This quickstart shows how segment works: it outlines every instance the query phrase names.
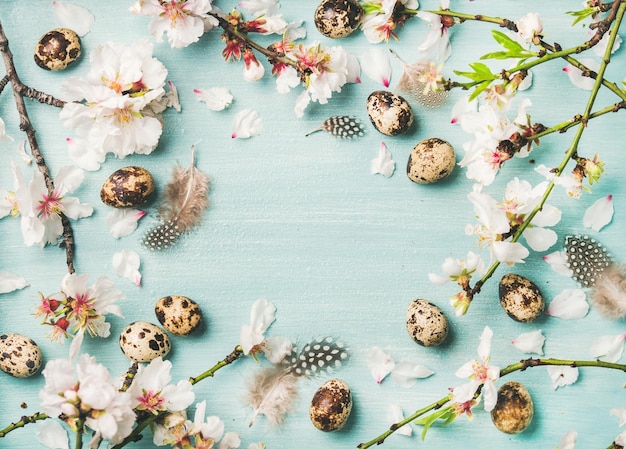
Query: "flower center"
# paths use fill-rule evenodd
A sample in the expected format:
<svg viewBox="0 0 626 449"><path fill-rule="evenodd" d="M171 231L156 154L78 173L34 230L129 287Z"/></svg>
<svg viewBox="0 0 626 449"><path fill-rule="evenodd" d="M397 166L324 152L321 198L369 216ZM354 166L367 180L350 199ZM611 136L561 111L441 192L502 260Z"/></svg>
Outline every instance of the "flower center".
<svg viewBox="0 0 626 449"><path fill-rule="evenodd" d="M39 205L36 209L40 217L45 218L43 219L50 218L54 216L59 216L63 211L63 207L61 202L62 198L60 194L55 191L52 195L43 195L42 197L43 199L39 201Z"/></svg>
<svg viewBox="0 0 626 449"><path fill-rule="evenodd" d="M136 409L147 411L156 415L158 411L166 411L166 407L162 404L164 403L164 398L160 396L160 392L157 392L142 390L142 395L139 399L140 404Z"/></svg>

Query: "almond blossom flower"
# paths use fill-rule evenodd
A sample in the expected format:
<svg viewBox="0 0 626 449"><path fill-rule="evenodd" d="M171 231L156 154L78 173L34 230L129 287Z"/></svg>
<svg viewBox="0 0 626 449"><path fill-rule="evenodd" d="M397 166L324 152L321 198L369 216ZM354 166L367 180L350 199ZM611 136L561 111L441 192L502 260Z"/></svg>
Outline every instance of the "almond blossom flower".
<svg viewBox="0 0 626 449"><path fill-rule="evenodd" d="M541 37L541 33L543 32L543 23L540 16L536 13L531 12L526 15L518 20L517 25L518 31L518 35L524 40L529 42L533 42L534 44L538 44Z"/></svg>
<svg viewBox="0 0 626 449"><path fill-rule="evenodd" d="M244 354L256 356L257 353L264 352L267 358L273 363L279 363L286 356L292 352L293 346L289 340L283 337L272 337L266 338L264 335L265 331L269 328L275 319L276 308L273 304L265 299L259 299L253 303L250 314L250 324L244 324L241 329L240 336L240 344Z"/></svg>
<svg viewBox="0 0 626 449"><path fill-rule="evenodd" d="M228 432L224 435L224 423L218 416L210 416L205 419L206 401L203 401L197 404L193 423L191 423L189 434L194 437L194 443L192 447L198 449L213 449L219 440L219 443L215 449L235 449L240 446L241 441L237 433L233 432Z"/></svg>
<svg viewBox="0 0 626 449"><path fill-rule="evenodd" d="M458 369L455 375L461 378L469 378L470 382L466 384L452 389L453 402L460 404L466 403L472 401L477 391L481 389L480 395L484 397L484 407L485 411L490 412L495 406L497 402L497 390L494 382L500 377L500 370L497 366L489 365L490 360L491 344L493 333L489 327L485 327L480 338L480 343L477 351L479 359L468 362Z"/></svg>
<svg viewBox="0 0 626 449"><path fill-rule="evenodd" d="M214 26L218 25L218 20L208 15L212 8L211 0L170 0L166 1L154 0L139 0L129 9L133 14L153 16L149 26L149 33L155 37L157 42L162 42L163 32L167 35L168 42L172 48L182 48L198 41L205 31L205 21Z"/></svg>
<svg viewBox="0 0 626 449"><path fill-rule="evenodd" d="M451 48L448 30L448 26L445 26L441 16L427 11L418 11L416 15L423 20L429 25L430 29L426 36L418 46L418 51L422 53L429 53L429 58L441 63L447 60L451 54Z"/></svg>
<svg viewBox="0 0 626 449"><path fill-rule="evenodd" d="M564 187L568 195L573 198L580 198L583 189L582 182L582 176L576 177L570 174L562 174L558 176L550 169L542 164L535 168L535 171L543 176L550 181L553 181L555 185Z"/></svg>
<svg viewBox="0 0 626 449"><path fill-rule="evenodd" d="M49 243L55 245L63 233L62 215L75 220L91 216L93 209L90 205L80 203L77 198L66 196L78 189L84 178L84 172L76 167L66 166L61 168L53 181L54 189L51 194L49 190L43 175L39 170L34 170L30 182L26 183L19 169L14 165L12 165L16 188L14 195L16 209L21 217L21 229L24 242L28 247L37 244L42 247Z"/></svg>
<svg viewBox="0 0 626 449"><path fill-rule="evenodd" d="M96 362L95 358L83 353L76 366L76 375L70 361L65 359L57 359L49 361L42 373L45 379L45 386L39 393L42 411L52 417L60 416L72 431L77 431L82 422L88 428L95 432L94 437L108 439L111 444L120 443L132 430L136 417L131 406L131 396L126 392L121 392L106 367Z"/></svg>
<svg viewBox="0 0 626 449"><path fill-rule="evenodd" d="M361 21L361 28L370 43L379 43L383 41L387 42L392 37L398 39L394 32L397 26L403 24L409 16L405 14L405 10L416 10L419 6L417 0L380 0L378 1L369 1L364 4L366 14Z"/></svg>
<svg viewBox="0 0 626 449"><path fill-rule="evenodd" d="M485 269L484 263L479 255L469 251L465 260L450 258L446 258L442 266L442 271L444 272L445 276L438 275L433 273L429 273L429 280L433 283L438 284L442 284L453 281L458 283L461 286L469 285L469 281L474 273L480 276L484 275Z"/></svg>
<svg viewBox="0 0 626 449"><path fill-rule="evenodd" d="M605 226L611 222L614 213L613 200L613 195L609 195L598 200L586 210L583 219L583 225L596 231L600 231Z"/></svg>

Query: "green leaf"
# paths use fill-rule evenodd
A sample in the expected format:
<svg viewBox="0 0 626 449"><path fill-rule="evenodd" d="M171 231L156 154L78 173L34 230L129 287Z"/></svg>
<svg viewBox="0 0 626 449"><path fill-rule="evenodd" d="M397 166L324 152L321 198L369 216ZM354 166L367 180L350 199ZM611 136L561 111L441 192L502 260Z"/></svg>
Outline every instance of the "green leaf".
<svg viewBox="0 0 626 449"><path fill-rule="evenodd" d="M500 31L496 30L492 30L492 35L497 42L506 49L512 51L510 52L518 53L526 51L523 46L506 34Z"/></svg>
<svg viewBox="0 0 626 449"><path fill-rule="evenodd" d="M436 421L440 419L444 421L442 425L447 425L451 423L457 416L455 412L453 411L452 406L449 406L436 411L420 419L414 421L414 424L424 426L421 435L421 439L424 440L429 429Z"/></svg>
<svg viewBox="0 0 626 449"><path fill-rule="evenodd" d="M474 91L472 93L469 98L469 101L471 101L480 95L483 91L487 89L491 83L491 81L484 81L475 87Z"/></svg>
<svg viewBox="0 0 626 449"><path fill-rule="evenodd" d="M569 11L565 13L567 14L575 17L575 19L571 26L573 26L590 16L594 14L597 10L596 8L585 8L585 9L578 11Z"/></svg>

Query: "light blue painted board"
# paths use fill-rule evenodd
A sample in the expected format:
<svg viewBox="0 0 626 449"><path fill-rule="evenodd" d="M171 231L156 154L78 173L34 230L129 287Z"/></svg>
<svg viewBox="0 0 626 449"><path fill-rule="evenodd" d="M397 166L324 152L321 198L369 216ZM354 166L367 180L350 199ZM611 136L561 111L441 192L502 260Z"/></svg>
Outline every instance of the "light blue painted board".
<svg viewBox="0 0 626 449"><path fill-rule="evenodd" d="M125 319L111 318L113 338L86 341L83 348L118 375L129 365L117 346L116 335L129 321L154 320L153 305L162 295L183 294L200 302L208 323L202 334L174 339L173 376L176 380L199 374L229 353L238 342L240 325L248 321L250 304L265 297L277 306L277 319L268 334L286 336L301 344L315 335L338 335L353 349L350 363L338 373L353 389L355 405L350 424L340 432L325 435L312 427L307 416L308 402L325 377L301 383L298 406L281 429L270 429L263 419L249 429L250 410L241 402L247 380L261 365L250 359L241 360L195 387L197 400L208 400L208 411L224 419L227 431L239 431L243 447L261 440L270 448L315 447L346 448L370 439L387 429L387 406L398 403L407 414L438 399L464 381L453 376L456 369L475 355L478 337L486 324L494 329L493 362L501 367L525 357L509 344L519 333L542 329L547 338L546 356L587 359L594 337L624 333L623 322L609 322L593 310L584 320L564 321L546 316L526 326L508 319L498 304L497 280L506 272L515 272L535 280L548 300L575 283L552 272L536 253L521 266L498 269L465 317L456 318L447 300L457 289L431 285L427 274L438 272L445 257L463 258L468 250L478 250L475 238L464 235L465 224L473 222L473 210L466 197L473 185L459 168L444 184L417 186L404 176L404 165L413 146L421 139L437 136L451 141L460 160L467 135L449 123L452 105L464 93L453 91L443 107L431 111L413 103L417 123L408 134L388 139L368 125L367 136L356 141L339 141L324 133L303 136L333 114L352 114L367 122L365 98L381 86L364 76L360 85L348 85L326 105L311 105L301 120L291 112L298 92L278 96L269 77L253 84L242 80L241 65L222 62L219 32L214 31L195 45L179 50L155 43L155 56L165 64L180 93L183 112L168 111L161 143L153 155L108 160L100 171L88 173L78 196L95 207L94 217L75 223L77 272L111 277L128 298L121 304ZM448 428L434 427L422 444L417 426L413 437L391 436L385 446L398 449L419 446L439 448L461 443L470 447L555 447L567 429L579 432L579 447L606 447L620 431L616 418L609 415L611 408L626 406L623 373L584 370L576 384L553 392L544 368L509 376L526 384L536 403L536 419L527 432L513 437L496 431L487 414L479 410L471 423L462 418ZM196 144L198 166L212 177L211 206L201 227L165 254L152 254L139 245L140 236L156 221L153 207L134 235L114 241L103 222L108 209L98 199L102 181L117 168L133 164L149 168L162 188L175 163L188 164L190 145ZM39 292L56 292L66 269L61 249L24 247L16 220L0 220L1 267L26 277L31 286L2 297L1 331L28 334L41 345L46 360L66 356L68 347L51 343L33 315ZM582 214L597 198L614 193L616 214L611 225L598 234L590 230L622 261L626 253L622 232L626 208L623 196L623 115L618 113L592 122L581 141L581 153L590 157L597 151L606 163L606 175L592 193L572 201L558 189L550 201L563 209L563 219L555 228L560 236L583 231ZM32 63L32 51L39 36L57 26L50 2L13 2L2 0L0 14L23 82L56 95L68 75L84 76L89 69L87 57L66 73L45 73ZM535 69L533 87L522 94L532 99L532 121L552 125L582 112L588 95L571 85L561 69L566 64L560 61ZM463 11L517 18L532 10L544 18L547 39L566 47L578 42L585 31L570 28L572 18L562 13L580 6L566 1L479 0L475 2L455 1L453 7ZM134 17L127 11L132 2L81 2L97 16L92 31L83 39L85 54L106 40L129 44L149 37L146 18ZM403 327L406 305L419 296L440 304L452 323L451 337L442 348L422 348L412 342ZM372 346L380 346L398 361L418 361L436 373L410 389L402 389L388 379L377 386L366 367L367 353ZM71 133L60 125L57 109L27 103L44 155L53 173L70 161L64 142ZM451 29L453 54L443 70L448 76L495 48L488 24L470 23ZM4 424L37 410L42 375L23 380L0 376ZM321 36L311 23L316 2L284 1L281 10L287 20L306 19L308 41L342 46L358 56L371 47L361 34L336 42ZM142 288L116 276L110 264L113 253L126 248L136 250L142 257ZM429 29L415 18L398 31L400 40L381 45L392 48L410 62L420 58L415 48ZM230 139L232 116L244 108L255 108L264 120L263 134L248 140ZM227 111L212 112L194 98L193 88L228 86L236 100ZM536 164L557 165L574 133L546 137L532 156ZM526 159L510 161L489 191L498 199L506 182L516 176L537 184L540 179ZM369 174L370 163L383 140L398 165L390 179ZM0 96L0 113L11 136L21 140L11 91ZM0 448L35 448L33 425L0 439ZM2 142L0 172L3 189L12 185L9 161L19 159L12 143ZM626 67L623 48L616 53L608 75L614 82L623 79ZM393 59L392 90L401 76L401 64ZM616 97L602 92L597 106L613 103ZM152 448L149 436L133 447ZM219 6L228 11L236 2L219 1ZM438 1L424 1L422 7L437 7Z"/></svg>

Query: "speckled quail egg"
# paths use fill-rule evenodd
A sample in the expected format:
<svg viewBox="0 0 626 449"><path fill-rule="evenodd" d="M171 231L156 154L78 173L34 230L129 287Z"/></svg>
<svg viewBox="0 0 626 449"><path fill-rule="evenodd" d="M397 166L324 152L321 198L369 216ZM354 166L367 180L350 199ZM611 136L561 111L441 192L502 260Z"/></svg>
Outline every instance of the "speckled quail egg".
<svg viewBox="0 0 626 449"><path fill-rule="evenodd" d="M57 28L46 33L40 38L35 47L34 56L35 63L40 67L46 70L57 71L65 69L69 65L77 60L81 54L81 42L79 37L73 30L66 28Z"/></svg>
<svg viewBox="0 0 626 449"><path fill-rule="evenodd" d="M354 0L323 0L316 9L314 15L314 22L318 30L325 36L332 38L342 38L347 36L356 30L359 26L364 13L363 9L359 2Z"/></svg>
<svg viewBox="0 0 626 449"><path fill-rule="evenodd" d="M497 398L497 403L495 407L491 412L492 423L501 431L508 434L516 434L525 430L531 424L534 413L534 407L532 399L528 391L525 386L518 382L511 381L504 384L499 388Z"/></svg>
<svg viewBox="0 0 626 449"><path fill-rule="evenodd" d="M316 428L325 432L329 432L338 430L344 427L351 413L353 404L352 395L349 387L342 379L332 379L325 382L315 393L310 404L309 411L309 415L312 422Z"/></svg>
<svg viewBox="0 0 626 449"><path fill-rule="evenodd" d="M170 340L166 333L156 325L149 322L141 321L136 321L126 326L122 331L119 338L120 347L123 353L130 359L137 362L148 362L160 356L163 357L167 355L171 348Z"/></svg>
<svg viewBox="0 0 626 449"><path fill-rule="evenodd" d="M155 313L157 318L163 327L174 335L188 335L196 329L202 320L202 312L199 305L188 297L173 295L164 297L158 300L155 307Z"/></svg>
<svg viewBox="0 0 626 449"><path fill-rule="evenodd" d="M446 317L439 307L424 299L415 299L409 304L406 314L406 327L409 334L414 341L423 346L438 346L445 340L448 334L449 325Z"/></svg>
<svg viewBox="0 0 626 449"><path fill-rule="evenodd" d="M102 202L110 206L118 208L130 207L134 207L147 202L155 189L155 182L150 172L142 167L134 166L129 166L118 169L107 178L101 188L100 195Z"/></svg>
<svg viewBox="0 0 626 449"><path fill-rule="evenodd" d="M543 313L545 306L544 298L541 294L539 289L533 282L526 278L516 274L506 274L502 278L499 284L499 288L500 304L508 315L517 322L532 322Z"/></svg>
<svg viewBox="0 0 626 449"><path fill-rule="evenodd" d="M407 165L407 175L411 181L421 184L427 184L439 181L447 177L453 172L456 162L455 153L453 148L447 141L437 138L428 138L418 143L412 151L409 157Z"/></svg>
<svg viewBox="0 0 626 449"><path fill-rule="evenodd" d="M42 354L40 349L36 343L31 339L23 335L12 333L0 335L0 369L6 373L18 378L22 378L31 376L40 368L42 361Z"/></svg>
<svg viewBox="0 0 626 449"><path fill-rule="evenodd" d="M414 120L413 110L407 100L401 96L391 92L382 90L371 93L368 98L366 104L368 114L371 122L377 130L383 134L390 136L395 136L406 132L410 127Z"/></svg>

